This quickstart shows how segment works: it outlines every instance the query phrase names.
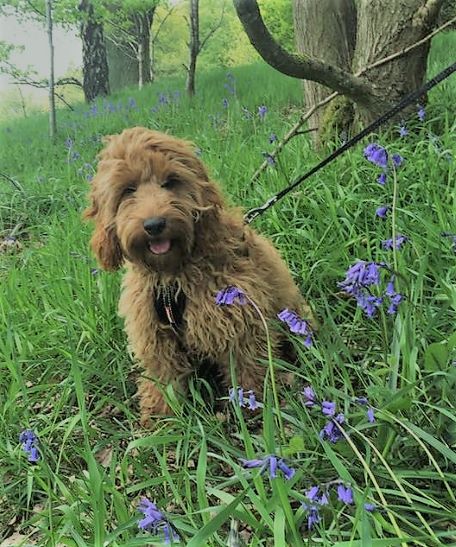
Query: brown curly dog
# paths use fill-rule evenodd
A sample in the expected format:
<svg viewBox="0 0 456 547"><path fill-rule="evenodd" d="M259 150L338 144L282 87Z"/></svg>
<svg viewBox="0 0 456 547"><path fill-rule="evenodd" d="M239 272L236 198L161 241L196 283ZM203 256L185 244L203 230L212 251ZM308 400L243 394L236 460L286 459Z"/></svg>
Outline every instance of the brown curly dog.
<svg viewBox="0 0 456 547"><path fill-rule="evenodd" d="M91 204L84 217L96 220L91 244L101 266L107 270L115 270L125 263L126 268L119 308L133 352L143 365L144 373L139 382L141 422L148 425L151 415L170 412L162 390L169 384L184 392L189 375L210 366L217 366L217 383L225 390L231 383L230 362L234 363L238 385L261 393L266 369L267 349L266 333L258 313L252 305L216 305L216 296L220 290L230 286L238 287L253 300L266 319L274 320L281 310L288 307L312 321L312 315L279 254L270 242L244 224L240 211L225 206L219 188L209 178L205 167L195 154L190 143L146 128L136 127L107 138L90 194ZM281 328L272 328L270 334L273 353L278 357L285 337Z"/></svg>

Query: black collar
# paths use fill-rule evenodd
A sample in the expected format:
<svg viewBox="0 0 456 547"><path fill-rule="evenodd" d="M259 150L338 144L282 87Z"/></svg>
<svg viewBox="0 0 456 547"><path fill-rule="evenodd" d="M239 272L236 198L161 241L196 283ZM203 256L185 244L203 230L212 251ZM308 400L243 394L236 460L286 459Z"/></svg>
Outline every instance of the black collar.
<svg viewBox="0 0 456 547"><path fill-rule="evenodd" d="M160 322L166 325L169 325L177 332L181 330L183 326L183 319L186 303L186 297L181 288L175 282L174 284L165 286L159 286L156 290L154 298L154 306Z"/></svg>

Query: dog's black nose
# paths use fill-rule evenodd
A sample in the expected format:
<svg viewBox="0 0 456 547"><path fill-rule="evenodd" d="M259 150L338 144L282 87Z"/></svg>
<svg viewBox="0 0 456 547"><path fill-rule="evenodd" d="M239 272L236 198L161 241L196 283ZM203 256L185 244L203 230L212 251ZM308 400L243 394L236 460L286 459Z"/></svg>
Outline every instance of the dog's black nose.
<svg viewBox="0 0 456 547"><path fill-rule="evenodd" d="M143 224L144 228L148 234L153 235L159 235L164 229L166 225L166 219L162 217L154 217L145 220Z"/></svg>

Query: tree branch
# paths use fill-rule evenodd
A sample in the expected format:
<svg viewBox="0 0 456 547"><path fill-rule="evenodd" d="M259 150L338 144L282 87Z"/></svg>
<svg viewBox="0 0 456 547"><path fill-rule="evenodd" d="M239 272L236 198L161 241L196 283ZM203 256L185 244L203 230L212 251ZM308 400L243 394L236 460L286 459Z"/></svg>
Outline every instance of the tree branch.
<svg viewBox="0 0 456 547"><path fill-rule="evenodd" d="M222 11L220 19L218 23L211 29L207 35L200 44L199 48L199 52L201 52L207 42L221 26L222 25L225 9L225 2L224 0L222 7Z"/></svg>
<svg viewBox="0 0 456 547"><path fill-rule="evenodd" d="M256 0L233 0L239 18L252 44L265 61L280 72L296 78L315 81L339 92L347 96L356 102L367 106L371 106L374 90L368 83L350 73L339 68L307 56L294 54L287 51L275 41L263 22Z"/></svg>
<svg viewBox="0 0 456 547"><path fill-rule="evenodd" d="M154 43L158 36L164 24L168 18L172 13L174 9L174 5L173 7L171 7L164 17L159 23L158 29L153 33L152 43Z"/></svg>

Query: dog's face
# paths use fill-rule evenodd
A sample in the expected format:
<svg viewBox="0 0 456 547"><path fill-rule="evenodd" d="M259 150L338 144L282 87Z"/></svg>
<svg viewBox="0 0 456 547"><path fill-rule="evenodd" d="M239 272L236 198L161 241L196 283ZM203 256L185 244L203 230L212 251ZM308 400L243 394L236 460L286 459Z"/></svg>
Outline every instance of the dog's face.
<svg viewBox="0 0 456 547"><path fill-rule="evenodd" d="M167 273L176 273L193 251L204 216L216 214L217 209L222 207L222 200L216 186L210 181L203 165L195 155L189 143L145 128L133 128L108 138L107 145L101 154L101 158L90 195L92 206L85 211L85 217L95 219L96 225L91 245L102 267L112 270L117 269L125 258L150 270Z"/></svg>

